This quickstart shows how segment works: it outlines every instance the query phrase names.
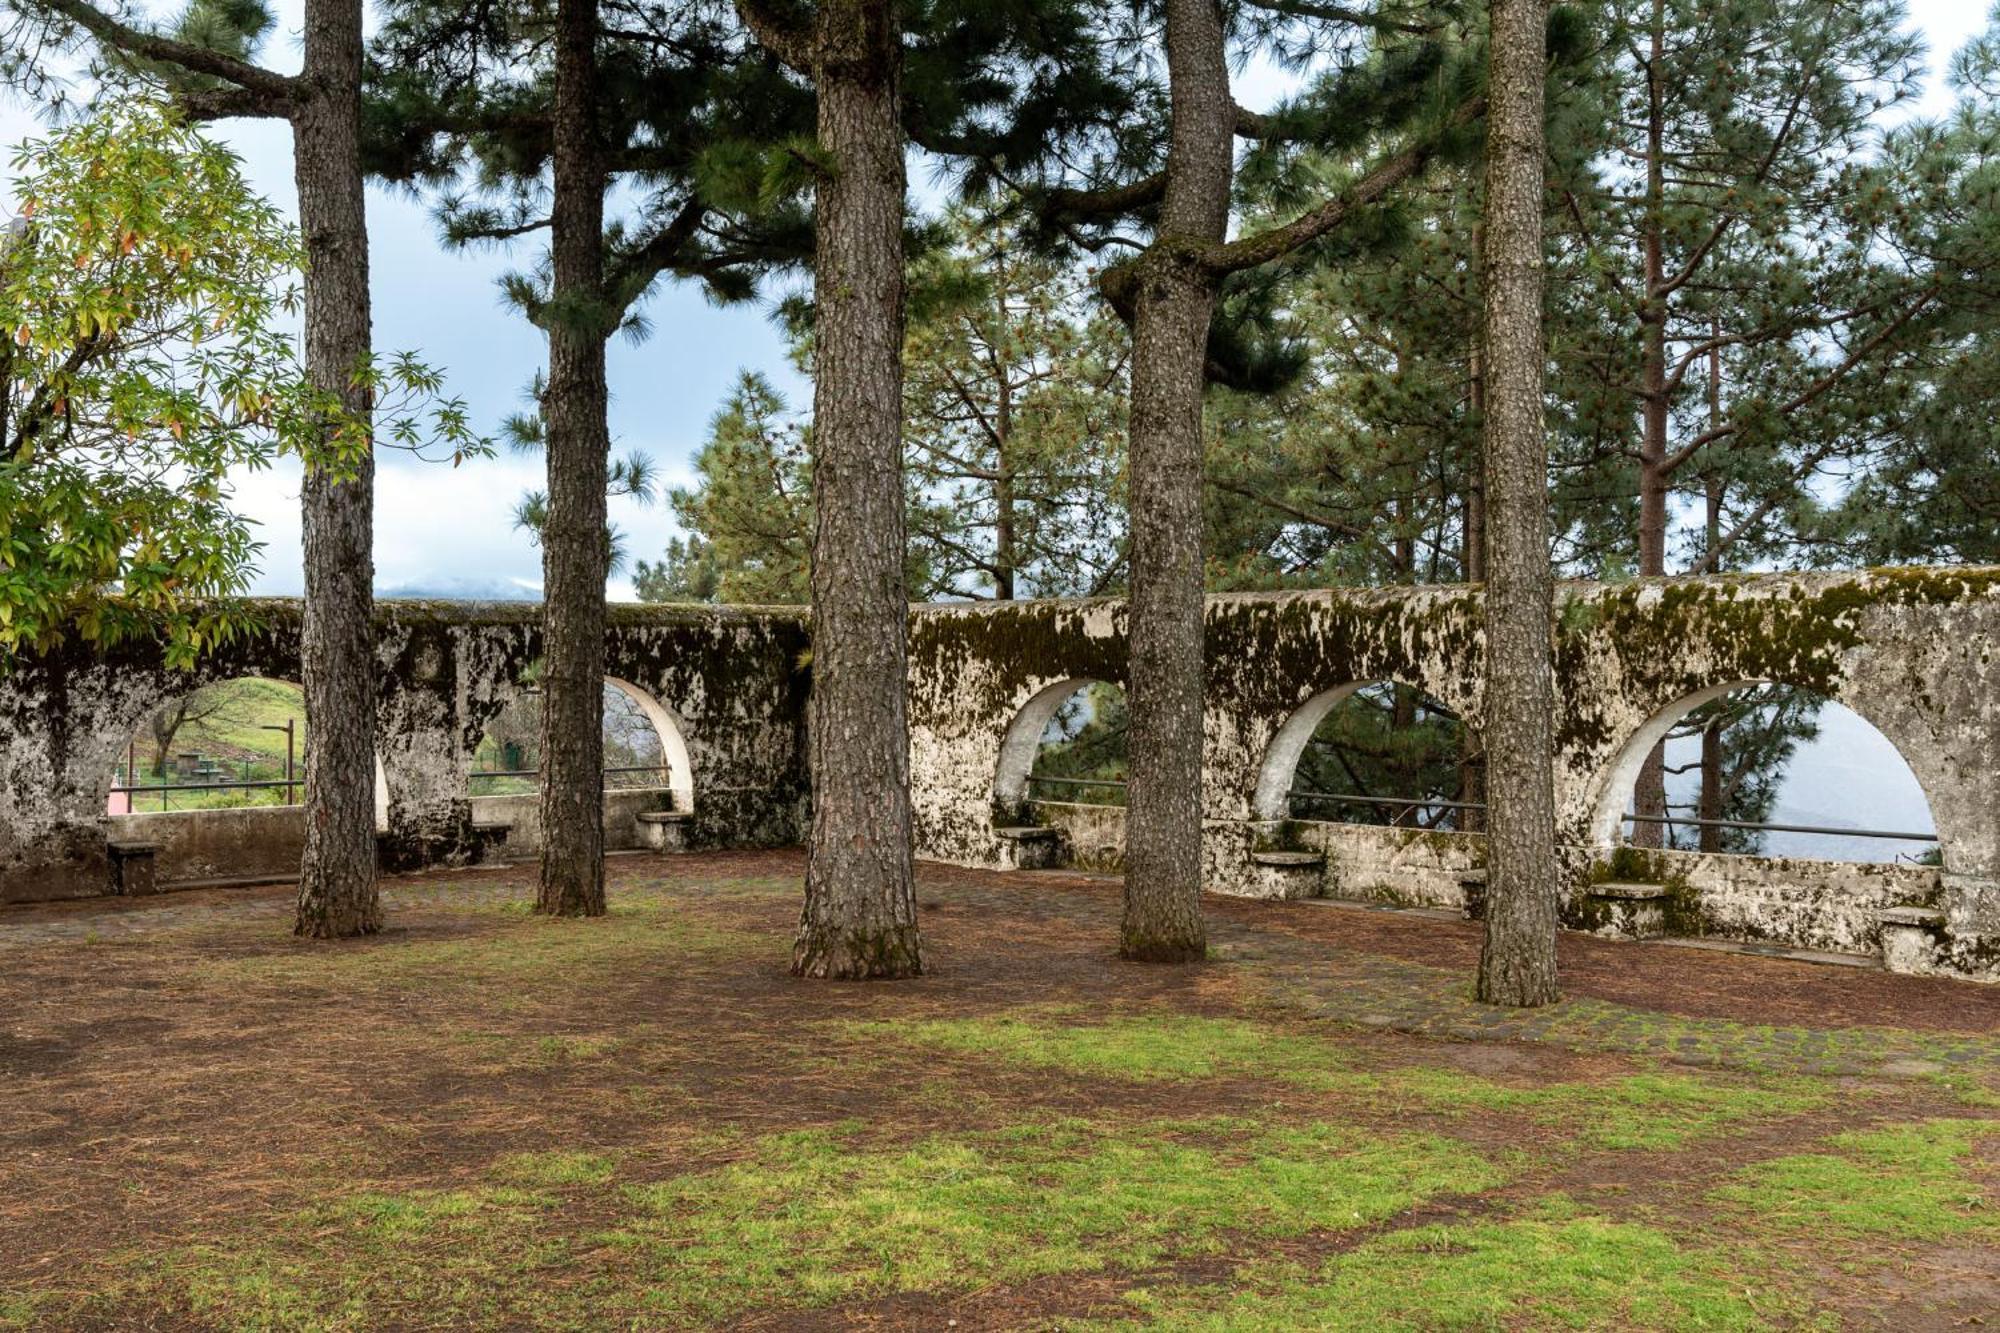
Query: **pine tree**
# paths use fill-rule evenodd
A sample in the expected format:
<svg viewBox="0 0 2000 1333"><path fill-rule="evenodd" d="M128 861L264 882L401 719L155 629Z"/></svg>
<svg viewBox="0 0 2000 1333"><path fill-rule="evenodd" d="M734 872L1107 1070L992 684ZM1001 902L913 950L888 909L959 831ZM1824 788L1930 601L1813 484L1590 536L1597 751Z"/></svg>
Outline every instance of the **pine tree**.
<svg viewBox="0 0 2000 1333"><path fill-rule="evenodd" d="M1488 893L1476 994L1487 1003L1532 1007L1554 1002L1557 992L1556 915L1559 893L1555 832L1552 650L1553 578L1547 539L1546 481L1548 454L1544 428L1543 225L1545 174L1546 0L1492 0L1483 238L1485 401L1483 448L1486 506L1485 682L1482 715L1490 758L1486 834Z"/></svg>
<svg viewBox="0 0 2000 1333"><path fill-rule="evenodd" d="M1139 960L1188 961L1206 953L1200 907L1203 696L1202 408L1204 384L1212 373L1249 380L1286 368L1288 348L1245 334L1258 320L1218 316L1268 312L1269 265L1298 261L1365 232L1379 205L1420 173L1482 109L1467 72L1453 69L1439 35L1444 23L1424 10L1342 10L1334 17L1313 5L1252 3L1228 16L1214 0L1166 0L1163 52L1168 110L1165 138L1114 139L1084 181L1037 182L1028 191L1054 233L1089 247L1132 246L1138 252L1104 271L1099 287L1133 329L1129 438L1131 515L1129 707L1132 720L1122 955ZM1231 23L1240 42L1283 52L1347 51L1308 93L1268 115L1239 108L1231 92ZM1302 190L1290 218L1226 240L1237 177L1282 176L1309 142L1318 163L1331 150L1361 159L1336 182L1319 177ZM1368 151L1393 135L1391 126L1413 127L1377 155ZM1254 146L1239 172L1236 138Z"/></svg>

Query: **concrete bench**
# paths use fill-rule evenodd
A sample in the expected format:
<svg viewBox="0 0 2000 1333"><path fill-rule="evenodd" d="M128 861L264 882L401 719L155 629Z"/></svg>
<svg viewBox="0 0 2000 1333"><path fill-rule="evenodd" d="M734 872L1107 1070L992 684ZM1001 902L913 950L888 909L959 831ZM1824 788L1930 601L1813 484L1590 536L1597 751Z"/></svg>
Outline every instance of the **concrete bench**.
<svg viewBox="0 0 2000 1333"><path fill-rule="evenodd" d="M1458 877L1458 884L1462 897L1461 911L1467 920L1482 921L1485 917L1488 875L1484 868L1462 871Z"/></svg>
<svg viewBox="0 0 2000 1333"><path fill-rule="evenodd" d="M1883 965L1886 971L1917 975L1933 974L1942 970L1940 958L1946 939L1944 911L1909 904L1884 909L1876 913L1880 934Z"/></svg>
<svg viewBox="0 0 2000 1333"><path fill-rule="evenodd" d="M1324 852L1296 850L1256 850L1251 853L1252 864L1284 870L1316 869L1325 866L1326 858Z"/></svg>
<svg viewBox="0 0 2000 1333"><path fill-rule="evenodd" d="M160 844L156 842L132 840L109 840L107 846L111 868L113 894L124 896L150 895L159 892L156 863Z"/></svg>
<svg viewBox="0 0 2000 1333"><path fill-rule="evenodd" d="M1059 869L1066 863L1064 835L1062 829L1037 825L995 827L994 832L1001 844L1000 857L1003 867L1020 870Z"/></svg>
<svg viewBox="0 0 2000 1333"><path fill-rule="evenodd" d="M641 842L647 849L662 853L678 853L686 850L686 827L692 813L684 811L659 810L639 812L635 817Z"/></svg>
<svg viewBox="0 0 2000 1333"><path fill-rule="evenodd" d="M1606 936L1639 939L1659 938L1666 933L1666 908L1673 895L1667 884L1609 881L1589 886L1585 899L1591 910L1591 933Z"/></svg>

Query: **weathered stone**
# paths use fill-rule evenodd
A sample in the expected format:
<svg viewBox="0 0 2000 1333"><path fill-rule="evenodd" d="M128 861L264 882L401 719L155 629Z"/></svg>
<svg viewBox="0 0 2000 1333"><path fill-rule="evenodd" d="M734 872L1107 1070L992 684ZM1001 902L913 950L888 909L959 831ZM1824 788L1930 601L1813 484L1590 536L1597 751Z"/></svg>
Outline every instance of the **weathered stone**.
<svg viewBox="0 0 2000 1333"><path fill-rule="evenodd" d="M1672 934L1884 957L1891 967L2000 979L2000 570L1918 569L1565 585L1555 626L1557 794L1572 925L1599 928L1591 883L1646 881ZM1286 804L1299 749L1323 715L1365 682L1398 681L1431 696L1478 728L1484 661L1478 588L1432 587L1221 595L1207 601L1203 795L1205 883L1214 891L1269 896L1330 895L1387 905L1477 911L1485 849L1476 835L1288 820ZM1085 681L1124 682L1127 608L1103 600L913 607L909 631L913 801L920 855L971 865L1067 864L1115 872L1122 861L1122 810L1030 800L1026 780L1048 717ZM1620 848L1620 821L1642 758L1688 710L1744 685L1767 681L1802 686L1855 709L1896 745L1930 800L1944 866L1863 865ZM675 790L644 798L682 813L689 846L770 845L797 840L806 811L803 745L808 623L798 610L615 606L607 633L607 671L644 701L667 740ZM167 672L148 645L15 658L0 682L0 899L93 895L110 890L105 797L125 739L159 703L210 682L248 675L297 679L298 605L259 603L265 626L184 675ZM478 859L503 839L508 857L532 855L540 833L528 811L468 797L465 774L484 728L514 694L540 648L536 606L383 602L377 612L384 863L398 867ZM1910 903L1944 914L1919 940L1880 913ZM638 846L640 824L607 796L607 821ZM1272 851L1317 855L1321 862L1278 865L1257 858Z"/></svg>

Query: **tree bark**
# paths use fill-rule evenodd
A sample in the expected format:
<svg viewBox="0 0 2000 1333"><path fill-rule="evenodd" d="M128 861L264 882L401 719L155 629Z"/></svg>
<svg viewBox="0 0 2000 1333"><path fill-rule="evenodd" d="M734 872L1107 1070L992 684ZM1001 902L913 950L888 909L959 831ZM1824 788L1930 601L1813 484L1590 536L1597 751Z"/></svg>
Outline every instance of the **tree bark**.
<svg viewBox="0 0 2000 1333"><path fill-rule="evenodd" d="M1484 1002L1534 1007L1558 999L1556 944L1557 880L1553 783L1551 625L1554 589L1547 526L1547 457L1542 386L1545 358L1542 319L1546 0L1493 0L1485 204L1484 298L1488 404L1484 440L1488 525L1485 726L1491 774L1487 840L1489 890L1477 992Z"/></svg>
<svg viewBox="0 0 2000 1333"><path fill-rule="evenodd" d="M1202 410L1207 343L1220 279L1194 255L1225 240L1233 167L1233 108L1221 10L1214 0L1168 0L1166 38L1172 120L1165 191L1157 234L1149 251L1136 262L1129 424L1130 548L1129 778L1121 955L1138 961L1185 962L1206 956L1206 936L1201 910L1203 717Z"/></svg>
<svg viewBox="0 0 2000 1333"><path fill-rule="evenodd" d="M1639 315L1641 330L1641 433L1637 548L1639 573L1642 577L1666 574L1669 418L1664 243L1664 135L1665 91L1662 85L1665 45L1664 0L1654 0L1649 48L1646 183L1646 206L1643 217L1643 301ZM1667 813L1664 744L1649 752L1635 785L1634 812L1642 818L1634 822L1629 840L1638 847L1665 847L1667 828L1661 821Z"/></svg>
<svg viewBox="0 0 2000 1333"><path fill-rule="evenodd" d="M604 577L609 556L604 531L604 491L610 458L610 429L605 419L610 401L604 373L604 178L594 103L599 0L560 0L556 6L556 116L552 146L556 191L550 212L550 302L544 321L548 335L548 385L542 396L542 418L548 439L548 516L542 525L542 871L534 909L551 917L604 916Z"/></svg>
<svg viewBox="0 0 2000 1333"><path fill-rule="evenodd" d="M552 144L554 187L551 215L551 301L546 320L550 368L544 398L548 509L542 533L544 571L541 818L544 836L536 911L559 916L599 916L605 912L602 821L605 592L608 558L606 493L609 449L605 311L602 286L604 169L594 106L598 0L558 0L555 48L555 106Z"/></svg>
<svg viewBox="0 0 2000 1333"><path fill-rule="evenodd" d="M1465 583L1484 583L1486 576L1486 506L1481 466L1482 453L1467 471L1463 510L1462 561ZM1484 805L1487 791L1483 740L1469 723L1462 731L1459 799L1471 808ZM1468 406L1475 421L1483 422L1486 408L1484 356L1476 334L1468 359ZM1458 828L1466 833L1483 833L1487 829L1484 809L1468 808L1459 812ZM1473 250L1475 263L1483 262L1483 232L1475 225Z"/></svg>
<svg viewBox="0 0 2000 1333"><path fill-rule="evenodd" d="M792 957L795 975L847 979L909 977L923 971L914 897L906 687L905 519L900 436L904 315L904 140L900 123L900 39L894 0L822 0L816 10L811 46L820 149L829 162L816 191L813 478L816 519L812 553L813 673L808 722L813 811L804 907Z"/></svg>
<svg viewBox="0 0 2000 1333"><path fill-rule="evenodd" d="M303 485L304 589L301 684L313 742L306 755L304 780L307 815L295 926L298 935L326 938L374 933L383 923L376 883L375 802L375 716L372 605L373 456L346 480L309 466ZM308 259L304 288L304 345L307 376L316 387L340 397L348 411L365 418L373 404L355 377L371 350L371 315L364 187L359 151L360 88L363 42L362 0L309 0L305 14L303 84L308 90L292 115L299 217Z"/></svg>

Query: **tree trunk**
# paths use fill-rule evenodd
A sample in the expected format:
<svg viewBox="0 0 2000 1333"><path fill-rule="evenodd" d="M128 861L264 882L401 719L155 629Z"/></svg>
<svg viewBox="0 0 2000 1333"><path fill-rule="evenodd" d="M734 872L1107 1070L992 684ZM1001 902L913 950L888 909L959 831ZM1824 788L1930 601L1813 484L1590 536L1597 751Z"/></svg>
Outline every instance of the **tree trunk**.
<svg viewBox="0 0 2000 1333"><path fill-rule="evenodd" d="M304 590L301 691L312 738L305 762L306 826L295 927L298 935L325 938L374 933L383 923L376 883L375 802L375 707L372 609L373 456L361 460L356 475L342 481L309 466L303 486ZM355 377L371 349L371 315L364 187L358 145L363 37L361 0L309 0L305 15L303 80L309 89L293 115L299 217L308 260L304 288L304 346L307 377L319 388L340 397L350 412L365 416L373 405Z"/></svg>
<svg viewBox="0 0 2000 1333"><path fill-rule="evenodd" d="M1700 742L1700 791L1697 813L1699 821L1699 848L1706 853L1723 851L1723 830L1712 823L1724 817L1724 754L1722 742L1724 723L1719 714L1704 725Z"/></svg>
<svg viewBox="0 0 2000 1333"><path fill-rule="evenodd" d="M549 345L549 371L544 400L548 507L542 537L544 571L541 818L544 834L536 911L560 916L599 916L605 912L602 821L605 592L608 556L606 497L609 443L602 254L604 175L594 108L598 0L558 0L555 54L554 194L551 218L552 301L545 322Z"/></svg>
<svg viewBox="0 0 2000 1333"><path fill-rule="evenodd" d="M1179 962L1204 958L1207 944L1201 912L1203 719L1202 412L1207 343L1220 281L1184 251L1224 241L1233 171L1233 110L1221 12L1214 0L1168 0L1166 30L1172 118L1165 195L1156 239L1136 264L1129 423L1130 549L1129 777L1121 954L1135 960Z"/></svg>
<svg viewBox="0 0 2000 1333"><path fill-rule="evenodd" d="M830 160L816 193L813 481L816 521L812 551L813 657L808 736L813 808L804 908L794 950L793 973L803 976L853 979L915 976L923 971L914 901L906 685L905 517L900 444L904 307L904 141L900 123L900 43L894 0L820 0L812 40L820 151Z"/></svg>
<svg viewBox="0 0 2000 1333"><path fill-rule="evenodd" d="M1664 248L1664 93L1661 67L1664 61L1665 19L1663 0L1655 0L1649 49L1646 206L1643 218L1644 300L1640 311L1642 360L1641 373L1642 428L1639 476L1638 574L1658 577L1666 573L1667 508L1669 480L1666 470L1669 425ZM1630 842L1649 849L1666 846L1666 804L1664 744L1649 752L1635 785L1634 810L1642 818L1634 822Z"/></svg>
<svg viewBox="0 0 2000 1333"><path fill-rule="evenodd" d="M1484 436L1489 545L1485 608L1487 659L1484 717L1492 781L1487 837L1489 892L1477 990L1481 1001L1534 1007L1557 999L1556 912L1559 888L1555 843L1553 780L1551 629L1553 582L1547 526L1547 451L1543 409L1542 248L1546 0L1493 0L1490 99L1486 169L1484 284L1488 406Z"/></svg>
<svg viewBox="0 0 2000 1333"><path fill-rule="evenodd" d="M993 360L997 383L994 432L996 442L994 491L995 513L994 579L996 600L1013 600L1017 595L1018 552L1015 480L1015 463L1012 447L1013 385L1008 365L996 355ZM995 287L998 327L1005 330L1008 321L1004 260L1000 260L1001 268Z"/></svg>
<svg viewBox="0 0 2000 1333"><path fill-rule="evenodd" d="M1480 455L1475 457L1466 473L1466 492L1463 498L1462 565L1465 583L1485 582L1486 507ZM1467 724L1461 735L1460 787L1459 799L1469 806L1482 806L1486 799L1485 765L1482 738ZM1475 421L1483 421L1486 408L1484 358L1476 334L1468 360L1468 405ZM1483 833L1487 827L1483 809L1470 808L1460 811L1457 826L1463 832ZM1474 231L1474 254L1476 263L1483 259L1483 234L1477 226Z"/></svg>

